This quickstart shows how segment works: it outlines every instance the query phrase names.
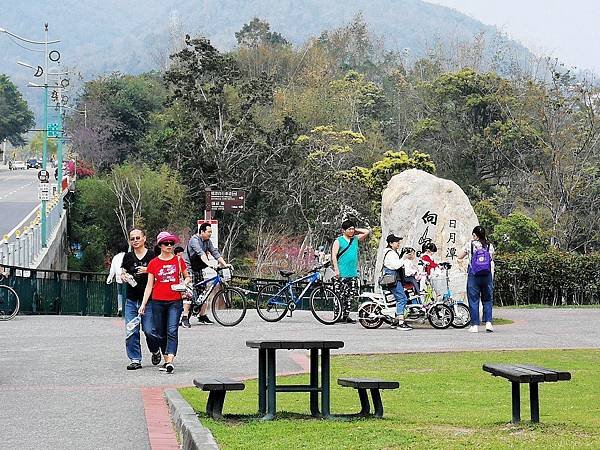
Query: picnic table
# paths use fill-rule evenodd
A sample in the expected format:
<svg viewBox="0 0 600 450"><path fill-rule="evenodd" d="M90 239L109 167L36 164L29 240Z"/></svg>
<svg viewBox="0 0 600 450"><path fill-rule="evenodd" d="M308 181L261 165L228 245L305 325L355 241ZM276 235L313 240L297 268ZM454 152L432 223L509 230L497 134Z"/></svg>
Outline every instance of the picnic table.
<svg viewBox="0 0 600 450"><path fill-rule="evenodd" d="M494 376L499 376L510 381L512 385L512 422L517 423L521 421L520 408L520 384L529 384L530 396L530 404L531 420L535 423L539 422L539 401L538 384L544 382L552 382L567 381L571 379L570 372L544 368L529 364L484 364L482 367L483 370L490 373Z"/></svg>
<svg viewBox="0 0 600 450"><path fill-rule="evenodd" d="M310 407L311 415L315 417L330 417L330 350L344 347L344 342L340 341L314 340L251 340L246 342L246 347L258 349L258 408L259 414L264 414L264 420L272 420L276 414L276 392L310 392ZM306 385L276 385L276 351L281 349L292 350L301 349L310 350L310 383ZM319 384L319 353L321 365L321 379ZM319 410L319 392L321 396L321 407Z"/></svg>

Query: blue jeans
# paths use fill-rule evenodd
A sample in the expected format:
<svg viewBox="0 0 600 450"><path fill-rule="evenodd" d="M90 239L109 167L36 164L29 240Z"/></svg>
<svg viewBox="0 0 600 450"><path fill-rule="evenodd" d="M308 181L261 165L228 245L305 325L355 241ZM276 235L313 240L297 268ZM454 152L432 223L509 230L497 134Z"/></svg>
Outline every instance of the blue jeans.
<svg viewBox="0 0 600 450"><path fill-rule="evenodd" d="M412 284L413 288L415 294L419 295L420 293L420 285L419 283L414 276L406 276L405 278L405 282L408 283Z"/></svg>
<svg viewBox="0 0 600 450"><path fill-rule="evenodd" d="M141 316L141 327L146 337L146 341L150 352L155 353L159 350L159 342L156 333L151 308L146 308L145 314ZM133 334L126 339L126 349L128 358L133 361L142 361L142 356L140 340L140 326L137 326ZM138 301L127 298L125 303L124 314L125 324L138 315L138 310L141 305L141 301Z"/></svg>
<svg viewBox="0 0 600 450"><path fill-rule="evenodd" d="M402 282L398 281L390 291L392 292L396 301L396 316L404 316L404 311L406 307L407 302L407 298L403 287ZM384 274L389 275L395 275L396 271L390 269L384 268Z"/></svg>
<svg viewBox="0 0 600 450"><path fill-rule="evenodd" d="M480 299L483 304L483 316L484 322L492 322L493 282L492 274L481 276L476 276L470 273L469 272L467 283L467 295L469 304L471 319L471 325L480 325L479 304Z"/></svg>
<svg viewBox="0 0 600 450"><path fill-rule="evenodd" d="M156 332L163 355L176 355L178 344L178 331L180 318L183 308L183 304L182 300L168 301L160 301L152 300L152 311L156 328Z"/></svg>

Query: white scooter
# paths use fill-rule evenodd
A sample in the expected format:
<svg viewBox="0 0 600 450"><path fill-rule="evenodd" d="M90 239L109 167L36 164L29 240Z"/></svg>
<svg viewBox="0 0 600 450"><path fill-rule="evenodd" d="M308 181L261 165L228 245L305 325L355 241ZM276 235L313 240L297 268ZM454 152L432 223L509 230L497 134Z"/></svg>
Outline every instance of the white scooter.
<svg viewBox="0 0 600 450"><path fill-rule="evenodd" d="M383 293L373 293L365 292L358 297L363 300L358 309L358 320L363 327L370 329L375 329L380 327L384 322L391 325L395 319L396 315L396 302L392 292L388 290L383 290ZM411 323L418 323L423 324L427 320L435 329L444 329L449 327L452 323L454 319L454 314L451 308L443 303L435 301L427 304L423 304L419 296L415 294L412 289L407 289L410 285L404 285L408 300L404 315L404 321Z"/></svg>

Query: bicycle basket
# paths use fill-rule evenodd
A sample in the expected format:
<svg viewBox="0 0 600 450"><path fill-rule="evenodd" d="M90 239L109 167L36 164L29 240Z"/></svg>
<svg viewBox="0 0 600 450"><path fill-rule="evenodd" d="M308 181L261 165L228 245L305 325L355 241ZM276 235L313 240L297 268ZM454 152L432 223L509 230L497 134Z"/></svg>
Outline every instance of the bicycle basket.
<svg viewBox="0 0 600 450"><path fill-rule="evenodd" d="M225 281L230 281L232 276L231 271L229 268L224 268L222 271L222 279Z"/></svg>
<svg viewBox="0 0 600 450"><path fill-rule="evenodd" d="M446 277L443 275L441 275L436 277L432 277L430 281L433 288L437 295L442 295L446 293L448 288Z"/></svg>

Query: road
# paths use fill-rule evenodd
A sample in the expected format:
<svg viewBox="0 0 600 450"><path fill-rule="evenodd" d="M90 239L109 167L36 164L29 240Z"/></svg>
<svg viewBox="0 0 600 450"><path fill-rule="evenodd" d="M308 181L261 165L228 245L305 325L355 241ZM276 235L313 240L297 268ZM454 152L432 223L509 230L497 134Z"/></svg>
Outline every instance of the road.
<svg viewBox="0 0 600 450"><path fill-rule="evenodd" d="M10 171L7 166L0 165L0 238L11 231L16 226L39 204L37 189L38 182L36 169Z"/></svg>
<svg viewBox="0 0 600 450"><path fill-rule="evenodd" d="M328 339L345 341L344 348L331 354L426 352L471 350L490 351L482 357L481 362L495 361L493 350L535 348L600 348L600 309L496 309L497 317L514 320L513 324L496 326L495 333L470 333L465 329L435 330L425 325L410 332L401 332L385 326L376 330L366 330L357 324L328 326L320 325L308 312L299 311L277 323L267 323L260 320L255 311L249 311L241 325L230 328L213 325L199 325L194 319L192 329L180 329L180 343L173 375L168 375L152 366L144 343L143 370L126 371L123 319L113 318L65 316L19 316L8 322L0 322L0 399L0 422L4 431L0 445L1 449L142 449L150 449L145 393L158 387L190 386L194 377L217 374L234 377L255 377L257 372L257 352L245 346L245 341L251 339ZM298 358L307 360L304 350L278 353L278 372L303 371Z"/></svg>

